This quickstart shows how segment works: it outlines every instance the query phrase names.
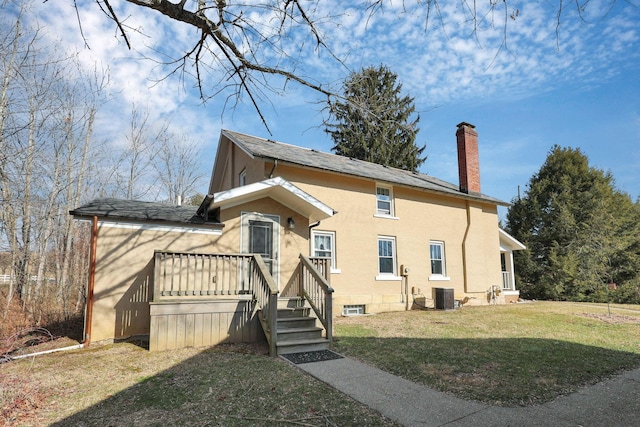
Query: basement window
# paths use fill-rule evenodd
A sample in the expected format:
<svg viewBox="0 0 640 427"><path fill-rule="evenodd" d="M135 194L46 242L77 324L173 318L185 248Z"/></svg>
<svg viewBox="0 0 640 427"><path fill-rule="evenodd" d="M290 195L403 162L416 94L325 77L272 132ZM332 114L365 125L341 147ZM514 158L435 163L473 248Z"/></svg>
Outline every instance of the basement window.
<svg viewBox="0 0 640 427"><path fill-rule="evenodd" d="M346 316L363 315L365 312L365 306L363 305L345 305L343 308L343 315Z"/></svg>

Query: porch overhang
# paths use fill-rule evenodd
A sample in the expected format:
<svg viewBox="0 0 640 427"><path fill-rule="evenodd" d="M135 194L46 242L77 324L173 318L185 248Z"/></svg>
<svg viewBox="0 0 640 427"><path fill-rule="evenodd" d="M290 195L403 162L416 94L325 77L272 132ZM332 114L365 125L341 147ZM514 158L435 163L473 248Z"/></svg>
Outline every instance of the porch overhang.
<svg viewBox="0 0 640 427"><path fill-rule="evenodd" d="M216 193L207 197L210 200L209 211L217 208L223 209L232 207L263 198L268 197L286 206L300 214L308 218L310 222L315 222L323 220L333 216L336 212L330 207L283 178L279 177L275 177L267 180L247 185Z"/></svg>
<svg viewBox="0 0 640 427"><path fill-rule="evenodd" d="M499 229L500 245L500 249L503 253L509 250L514 251L521 250L525 250L527 247L512 236L500 228Z"/></svg>

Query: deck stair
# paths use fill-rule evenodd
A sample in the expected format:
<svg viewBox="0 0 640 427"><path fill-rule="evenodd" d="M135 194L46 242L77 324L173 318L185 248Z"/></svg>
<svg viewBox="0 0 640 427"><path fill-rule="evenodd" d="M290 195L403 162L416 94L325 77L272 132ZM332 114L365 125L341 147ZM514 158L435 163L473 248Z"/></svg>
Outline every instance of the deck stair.
<svg viewBox="0 0 640 427"><path fill-rule="evenodd" d="M318 326L319 322L316 317L313 311L303 298L296 297L294 298L278 298L277 321L277 355L312 351L325 350L329 348L329 340L326 338L324 328Z"/></svg>

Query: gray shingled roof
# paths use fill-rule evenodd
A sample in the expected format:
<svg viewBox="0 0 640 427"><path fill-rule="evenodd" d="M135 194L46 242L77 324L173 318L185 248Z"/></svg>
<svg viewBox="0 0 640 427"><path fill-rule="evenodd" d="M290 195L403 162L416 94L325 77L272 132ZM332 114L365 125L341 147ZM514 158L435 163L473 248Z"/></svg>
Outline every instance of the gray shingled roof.
<svg viewBox="0 0 640 427"><path fill-rule="evenodd" d="M165 222L198 225L205 224L205 219L197 215L198 206L177 206L166 204L152 202L107 198L94 200L71 211L70 214L76 217L91 217L96 216L100 218ZM217 223L208 222L209 226Z"/></svg>
<svg viewBox="0 0 640 427"><path fill-rule="evenodd" d="M224 135L253 157L268 160L276 160L306 167L310 167L341 174L349 175L441 193L469 199L480 200L499 205L510 205L506 202L480 193L464 193L459 190L459 186L428 175L403 170L384 166L377 164L297 146L273 141L228 130L223 130Z"/></svg>

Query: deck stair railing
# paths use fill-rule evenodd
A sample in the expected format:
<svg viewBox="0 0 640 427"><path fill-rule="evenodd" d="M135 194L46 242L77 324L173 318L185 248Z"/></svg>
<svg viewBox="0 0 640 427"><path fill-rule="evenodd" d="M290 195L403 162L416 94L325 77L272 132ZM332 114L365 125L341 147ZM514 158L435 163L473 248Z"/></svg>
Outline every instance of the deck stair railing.
<svg viewBox="0 0 640 427"><path fill-rule="evenodd" d="M277 310L278 292L277 285L269 272L267 267L260 255L255 255L252 262L251 275L250 281L252 285L253 292L256 299L259 319L269 346L269 354L274 357L277 356Z"/></svg>
<svg viewBox="0 0 640 427"><path fill-rule="evenodd" d="M328 259L322 258L314 258L310 259L301 254L299 268L299 280L301 296L306 299L325 329L326 333L326 337L330 342L332 338L332 295L334 291L331 287L328 280L330 263Z"/></svg>

